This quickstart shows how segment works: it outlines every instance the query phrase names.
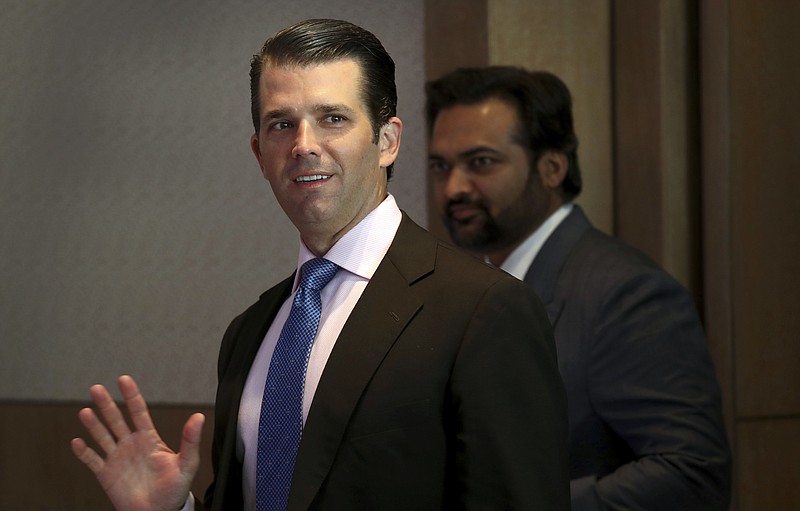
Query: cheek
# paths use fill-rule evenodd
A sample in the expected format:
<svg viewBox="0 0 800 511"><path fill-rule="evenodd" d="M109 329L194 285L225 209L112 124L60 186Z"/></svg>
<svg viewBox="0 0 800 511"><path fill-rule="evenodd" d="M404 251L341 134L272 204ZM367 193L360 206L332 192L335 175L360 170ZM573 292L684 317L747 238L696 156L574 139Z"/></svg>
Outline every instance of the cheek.
<svg viewBox="0 0 800 511"><path fill-rule="evenodd" d="M265 155L262 155L261 166L261 171L264 178L271 183L273 182L273 178L277 173L276 167L274 159L272 159Z"/></svg>
<svg viewBox="0 0 800 511"><path fill-rule="evenodd" d="M447 202L448 198L446 195L445 190L446 181L442 178L433 177L431 182L432 184L434 199L439 205L443 205Z"/></svg>
<svg viewBox="0 0 800 511"><path fill-rule="evenodd" d="M371 187L385 173L384 169L379 168L380 164L380 153L377 145L371 144L350 144L331 148L329 152L338 165L346 172L350 169L351 171L355 170L360 174L359 178L363 187Z"/></svg>
<svg viewBox="0 0 800 511"><path fill-rule="evenodd" d="M494 179L488 178L475 183L479 194L486 202L490 210L495 213L503 211L507 209L517 201L524 192L524 184L515 182L498 176Z"/></svg>
<svg viewBox="0 0 800 511"><path fill-rule="evenodd" d="M265 178L269 179L268 176L275 167L276 160L275 156L276 150L273 143L266 143L262 141L260 145L260 151L257 157L260 167Z"/></svg>

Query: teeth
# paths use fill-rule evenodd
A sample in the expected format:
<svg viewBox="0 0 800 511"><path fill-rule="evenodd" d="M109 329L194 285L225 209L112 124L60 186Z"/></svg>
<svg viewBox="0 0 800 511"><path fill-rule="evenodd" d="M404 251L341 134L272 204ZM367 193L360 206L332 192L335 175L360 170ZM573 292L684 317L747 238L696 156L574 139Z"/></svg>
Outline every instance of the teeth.
<svg viewBox="0 0 800 511"><path fill-rule="evenodd" d="M296 181L301 182L309 182L329 179L330 177L331 176L315 175L311 175L307 176L301 176L296 179Z"/></svg>

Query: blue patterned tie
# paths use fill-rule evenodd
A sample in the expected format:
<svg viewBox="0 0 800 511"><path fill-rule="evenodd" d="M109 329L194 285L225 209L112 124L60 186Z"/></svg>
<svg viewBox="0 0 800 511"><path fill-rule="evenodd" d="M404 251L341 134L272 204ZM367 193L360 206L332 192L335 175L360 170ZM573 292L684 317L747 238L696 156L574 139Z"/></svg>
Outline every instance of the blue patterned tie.
<svg viewBox="0 0 800 511"><path fill-rule="evenodd" d="M320 290L332 279L338 268L336 264L324 259L316 258L306 262L300 269L300 283L288 317L281 333L270 363L260 415L256 475L256 511L285 511L297 452L302 432L302 417L304 386L307 365L319 322L321 310Z"/></svg>

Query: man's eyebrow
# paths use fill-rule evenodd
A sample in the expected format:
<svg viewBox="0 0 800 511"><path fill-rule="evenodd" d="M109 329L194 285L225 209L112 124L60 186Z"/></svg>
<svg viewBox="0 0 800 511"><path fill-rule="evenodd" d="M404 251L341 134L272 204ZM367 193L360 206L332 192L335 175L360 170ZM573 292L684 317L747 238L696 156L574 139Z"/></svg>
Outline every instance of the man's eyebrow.
<svg viewBox="0 0 800 511"><path fill-rule="evenodd" d="M276 109L265 112L261 119L268 120L280 118L284 118L288 117L290 113L290 109Z"/></svg>
<svg viewBox="0 0 800 511"><path fill-rule="evenodd" d="M344 104L318 104L313 107L313 111L324 113L339 112L343 112L351 114L355 111L353 109Z"/></svg>
<svg viewBox="0 0 800 511"><path fill-rule="evenodd" d="M472 147L460 153L459 156L462 158L467 158L481 154L488 153L495 155L502 154L494 148L489 146L482 145L478 146Z"/></svg>
<svg viewBox="0 0 800 511"><path fill-rule="evenodd" d="M353 109L344 104L332 104L322 103L320 104L313 105L311 110L315 112L322 113L343 112L352 115L354 111ZM265 120L269 120L283 118L290 118L293 114L293 109L285 108L279 108L277 109L271 110L264 113L263 118Z"/></svg>
<svg viewBox="0 0 800 511"><path fill-rule="evenodd" d="M502 155L501 152L491 147L482 145L480 146L471 147L461 152L456 157L461 160L470 158L481 154ZM446 158L435 151L431 151L428 155L428 160L446 160Z"/></svg>

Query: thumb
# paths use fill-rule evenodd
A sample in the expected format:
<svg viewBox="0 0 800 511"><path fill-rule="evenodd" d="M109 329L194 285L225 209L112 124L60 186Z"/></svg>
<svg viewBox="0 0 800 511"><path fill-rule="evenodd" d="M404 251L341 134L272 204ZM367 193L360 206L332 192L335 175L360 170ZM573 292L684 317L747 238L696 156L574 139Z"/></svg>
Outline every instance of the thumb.
<svg viewBox="0 0 800 511"><path fill-rule="evenodd" d="M200 444L205 417L202 413L194 413L187 421L183 428L180 449L180 472L192 479L199 468L200 456Z"/></svg>

